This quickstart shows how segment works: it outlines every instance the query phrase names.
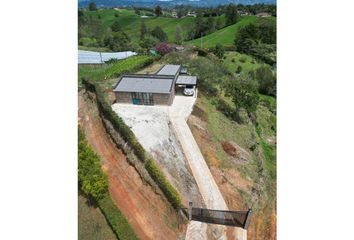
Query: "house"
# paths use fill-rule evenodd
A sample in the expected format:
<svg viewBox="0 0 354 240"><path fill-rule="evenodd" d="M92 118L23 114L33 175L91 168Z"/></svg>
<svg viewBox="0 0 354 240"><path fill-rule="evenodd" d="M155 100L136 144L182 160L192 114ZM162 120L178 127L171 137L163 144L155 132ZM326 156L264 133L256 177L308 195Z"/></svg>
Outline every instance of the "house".
<svg viewBox="0 0 354 240"><path fill-rule="evenodd" d="M154 74L126 74L120 77L114 87L113 91L116 96L116 102L121 103L128 103L142 105L170 105L172 104L176 93L178 89L187 87L196 87L197 83L197 78L194 76L187 75L187 70L179 65L172 65L168 64L163 66Z"/></svg>
<svg viewBox="0 0 354 240"><path fill-rule="evenodd" d="M255 15L258 17L269 17L272 15L266 12L262 12Z"/></svg>

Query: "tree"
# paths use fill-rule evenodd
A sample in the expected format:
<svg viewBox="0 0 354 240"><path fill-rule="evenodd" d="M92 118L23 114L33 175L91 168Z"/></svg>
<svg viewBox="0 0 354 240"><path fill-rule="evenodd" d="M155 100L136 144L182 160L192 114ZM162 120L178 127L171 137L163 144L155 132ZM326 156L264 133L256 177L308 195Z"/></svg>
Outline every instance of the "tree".
<svg viewBox="0 0 354 240"><path fill-rule="evenodd" d="M255 41L258 39L258 33L257 28L255 24L250 24L240 29L234 41L237 49L240 52L248 53L250 50L256 43Z"/></svg>
<svg viewBox="0 0 354 240"><path fill-rule="evenodd" d="M208 17L206 24L207 30L208 28L208 33L211 33L215 31L215 22L214 18L210 16L211 17Z"/></svg>
<svg viewBox="0 0 354 240"><path fill-rule="evenodd" d="M239 117L239 112L242 107L249 113L253 113L256 109L259 101L259 96L257 90L258 87L256 82L247 74L241 74L234 80L228 80L224 86L225 96L231 97L236 109L236 113Z"/></svg>
<svg viewBox="0 0 354 240"><path fill-rule="evenodd" d="M183 39L182 38L182 30L180 26L181 25L177 25L175 31L175 41L177 44L181 44Z"/></svg>
<svg viewBox="0 0 354 240"><path fill-rule="evenodd" d="M129 48L130 44L130 39L127 34L122 31L118 31L120 32L116 32L113 34L113 38L109 38L109 39L106 43L110 48L113 51L125 51Z"/></svg>
<svg viewBox="0 0 354 240"><path fill-rule="evenodd" d="M214 50L214 54L220 59L222 59L224 56L225 51L224 50L223 46L219 43L217 43Z"/></svg>
<svg viewBox="0 0 354 240"><path fill-rule="evenodd" d="M170 52L171 50L170 46L166 43L162 42L163 43L159 43L156 47L157 52L158 52L162 55L164 55Z"/></svg>
<svg viewBox="0 0 354 240"><path fill-rule="evenodd" d="M148 32L148 30L145 24L145 23L144 19L141 23L140 30L140 39L143 39Z"/></svg>
<svg viewBox="0 0 354 240"><path fill-rule="evenodd" d="M121 27L119 21L117 20L112 24L111 28L113 32L117 32L121 31Z"/></svg>
<svg viewBox="0 0 354 240"><path fill-rule="evenodd" d="M155 11L156 16L158 17L162 15L162 10L160 6L158 6L160 5L156 6Z"/></svg>
<svg viewBox="0 0 354 240"><path fill-rule="evenodd" d="M88 7L90 11L96 11L97 10L97 6L96 6L95 2L90 2L89 5L89 7Z"/></svg>
<svg viewBox="0 0 354 240"><path fill-rule="evenodd" d="M219 16L216 21L215 29L216 28L218 30L222 28L223 27L223 23L221 18Z"/></svg>
<svg viewBox="0 0 354 240"><path fill-rule="evenodd" d="M158 40L157 39L150 36L145 36L144 38L140 40L139 44L142 48L147 49L149 49L153 47L157 44Z"/></svg>
<svg viewBox="0 0 354 240"><path fill-rule="evenodd" d="M260 67L255 71L255 78L257 81L259 85L258 90L260 93L268 95L276 96L276 80L275 76L272 71L270 66L265 65Z"/></svg>
<svg viewBox="0 0 354 240"><path fill-rule="evenodd" d="M238 19L238 15L237 8L235 4L229 4L226 8L225 16L226 20L226 25L230 25L236 23Z"/></svg>
<svg viewBox="0 0 354 240"><path fill-rule="evenodd" d="M160 40L162 42L166 42L168 40L168 36L167 35L160 26L157 26L152 30L151 35L153 36Z"/></svg>

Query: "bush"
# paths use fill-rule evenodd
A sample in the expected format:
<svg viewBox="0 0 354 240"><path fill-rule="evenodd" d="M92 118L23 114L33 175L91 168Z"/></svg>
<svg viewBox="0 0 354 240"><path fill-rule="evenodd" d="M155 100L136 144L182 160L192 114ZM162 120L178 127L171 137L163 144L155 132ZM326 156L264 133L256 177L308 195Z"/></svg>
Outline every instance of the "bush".
<svg viewBox="0 0 354 240"><path fill-rule="evenodd" d="M245 58L244 56L240 58L239 61L243 63L245 63L247 59L246 60L246 56Z"/></svg>
<svg viewBox="0 0 354 240"><path fill-rule="evenodd" d="M242 69L242 66L239 65L236 70L236 73L241 73Z"/></svg>
<svg viewBox="0 0 354 240"><path fill-rule="evenodd" d="M231 62L236 63L234 62L236 61L234 57L231 61Z"/></svg>
<svg viewBox="0 0 354 240"><path fill-rule="evenodd" d="M98 45L97 40L94 38L83 37L79 39L79 45L80 45L88 47L94 47Z"/></svg>
<svg viewBox="0 0 354 240"><path fill-rule="evenodd" d="M84 132L80 128L78 131L78 178L80 186L84 193L91 196L96 200L103 198L108 191L108 183L107 176L103 172L101 168L100 161L98 156L92 149L88 144L85 138Z"/></svg>
<svg viewBox="0 0 354 240"><path fill-rule="evenodd" d="M163 173L159 168L154 162L151 158L145 164L145 166L150 175L158 185L168 200L176 210L182 207L182 205L180 197L178 193L173 187L167 180Z"/></svg>
<svg viewBox="0 0 354 240"><path fill-rule="evenodd" d="M203 49L197 48L198 56L206 57L208 54L208 52L207 51Z"/></svg>
<svg viewBox="0 0 354 240"><path fill-rule="evenodd" d="M171 50L170 46L166 43L161 43L157 44L156 48L157 52L163 56L164 55L170 52Z"/></svg>

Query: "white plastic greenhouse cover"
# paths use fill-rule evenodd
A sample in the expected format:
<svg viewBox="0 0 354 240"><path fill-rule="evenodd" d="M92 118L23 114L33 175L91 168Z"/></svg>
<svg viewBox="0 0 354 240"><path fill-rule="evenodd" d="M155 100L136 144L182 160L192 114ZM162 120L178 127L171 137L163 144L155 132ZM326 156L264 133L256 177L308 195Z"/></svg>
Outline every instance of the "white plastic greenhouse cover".
<svg viewBox="0 0 354 240"><path fill-rule="evenodd" d="M138 54L136 53L131 51L121 52L109 52L111 53L105 52L101 52L101 56L99 52L88 51L82 50L78 50L78 64L101 64L111 59L124 59ZM102 55L102 63L101 61L101 57Z"/></svg>

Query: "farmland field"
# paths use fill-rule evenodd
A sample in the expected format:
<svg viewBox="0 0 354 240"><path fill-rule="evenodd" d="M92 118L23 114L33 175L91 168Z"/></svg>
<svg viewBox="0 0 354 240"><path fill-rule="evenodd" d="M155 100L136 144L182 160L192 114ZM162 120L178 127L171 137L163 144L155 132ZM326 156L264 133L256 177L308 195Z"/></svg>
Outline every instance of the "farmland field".
<svg viewBox="0 0 354 240"><path fill-rule="evenodd" d="M156 18L154 17L142 18L139 15L135 14L134 10L124 9L114 10L116 9L103 9L105 10L93 11L86 11L85 14L96 17L100 16L100 20L107 26L111 26L115 20L119 20L121 26L123 31L128 34L131 39L133 43L138 43L140 36L140 28L141 22L144 18L145 23L149 30L152 30L154 27L159 26L165 31L168 37L168 42L174 42L175 38L175 29L177 25L181 26L184 37L187 33L187 25L194 24L195 18L193 17L185 17L178 19L179 18L160 17ZM220 17L223 21L225 17L223 16L215 17L215 20ZM118 14L118 17L115 15Z"/></svg>

